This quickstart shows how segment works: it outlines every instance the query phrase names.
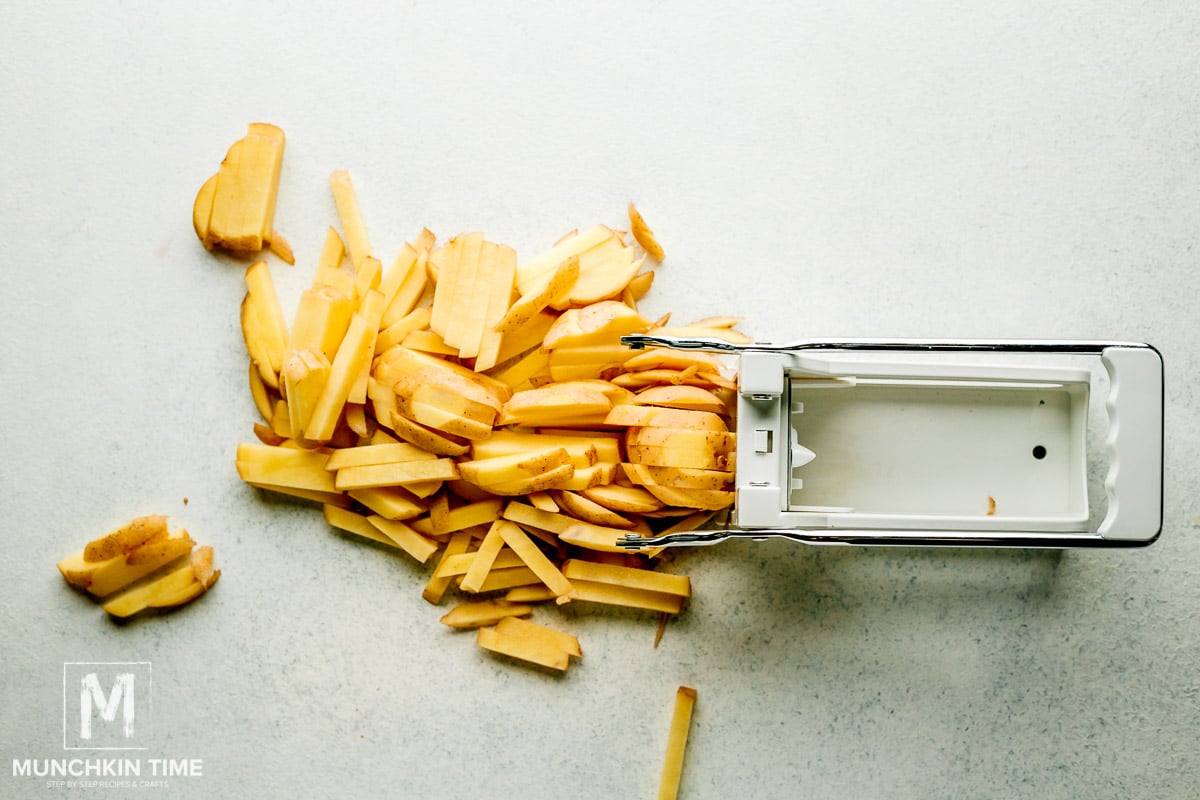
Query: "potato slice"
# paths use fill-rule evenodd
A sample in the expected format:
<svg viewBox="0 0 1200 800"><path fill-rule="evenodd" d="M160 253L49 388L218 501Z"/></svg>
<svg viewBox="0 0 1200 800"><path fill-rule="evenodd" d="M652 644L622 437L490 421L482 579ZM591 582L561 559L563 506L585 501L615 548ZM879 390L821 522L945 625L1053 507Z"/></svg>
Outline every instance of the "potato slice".
<svg viewBox="0 0 1200 800"><path fill-rule="evenodd" d="M328 378L304 432L307 439L320 442L329 441L333 435L337 420L365 363L369 363L371 354L370 347L376 332L365 315L356 312L332 362ZM374 296L381 300L381 296L375 291Z"/></svg>
<svg viewBox="0 0 1200 800"><path fill-rule="evenodd" d="M102 606L105 611L114 616L124 618L150 608L160 608L177 606L189 602L204 593L216 583L221 574L220 570L213 570L213 549L208 546L201 546L193 551L190 563L180 567L167 575L141 587L133 588Z"/></svg>
<svg viewBox="0 0 1200 800"><path fill-rule="evenodd" d="M476 559L477 552L466 552L448 558L439 562L435 572L436 577L457 577L466 575L470 570ZM518 554L510 548L504 547L496 555L488 571L527 566Z"/></svg>
<svg viewBox="0 0 1200 800"><path fill-rule="evenodd" d="M736 434L728 432L660 427L633 427L628 430L626 438L627 445L638 445L668 448L693 449L703 449L718 453L729 453L736 447Z"/></svg>
<svg viewBox="0 0 1200 800"><path fill-rule="evenodd" d="M583 491L582 495L589 500L612 511L633 514L641 514L654 512L662 508L663 503L645 490L633 487L609 485L601 485Z"/></svg>
<svg viewBox="0 0 1200 800"><path fill-rule="evenodd" d="M532 605L509 602L505 600L486 600L458 604L439 620L444 624L455 629L476 629L481 627L494 625L506 617L523 617L532 613Z"/></svg>
<svg viewBox="0 0 1200 800"><path fill-rule="evenodd" d="M164 539L145 543L131 550L127 555L107 561L93 573L86 589L96 597L105 597L129 585L169 563L191 552L194 542L185 530L178 534Z"/></svg>
<svg viewBox="0 0 1200 800"><path fill-rule="evenodd" d="M592 466L600 459L596 441L580 437L553 436L500 430L495 432L489 439L471 443L472 459L479 460L507 456L531 455L536 453L557 450L565 450L574 466L580 468ZM616 442L602 441L598 443L604 448L606 455L619 455Z"/></svg>
<svg viewBox="0 0 1200 800"><path fill-rule="evenodd" d="M516 274L516 287L522 296L529 294L535 283L544 275L553 272L565 261L607 241L612 235L612 230L602 225L598 225L576 235L561 240L548 251L530 260L518 263Z"/></svg>
<svg viewBox="0 0 1200 800"><path fill-rule="evenodd" d="M477 486L486 486L490 483L500 483L525 480L571 463L571 456L561 447L552 447L552 449L528 452L518 452L513 455L490 458L482 458L458 463L458 471L466 481L470 481Z"/></svg>
<svg viewBox="0 0 1200 800"><path fill-rule="evenodd" d="M314 410L328 380L331 367L330 363L321 350L314 348L306 348L289 353L284 362L281 376L288 413L290 431L303 431L311 418Z"/></svg>
<svg viewBox="0 0 1200 800"><path fill-rule="evenodd" d="M530 352L519 360L495 374L495 378L514 389L533 388L527 385L535 375L549 376L549 351L539 347Z"/></svg>
<svg viewBox="0 0 1200 800"><path fill-rule="evenodd" d="M417 330L409 333L402 341L402 345L408 349L430 354L456 356L460 353L457 348L449 345L435 332L431 330Z"/></svg>
<svg viewBox="0 0 1200 800"><path fill-rule="evenodd" d="M371 487L367 488L351 490L347 492L350 497L384 519L399 520L410 520L425 513L428 509L412 495L400 487Z"/></svg>
<svg viewBox="0 0 1200 800"><path fill-rule="evenodd" d="M679 467L693 469L732 471L737 457L733 452L723 453L701 447L692 447L627 445L626 449L630 463L661 467Z"/></svg>
<svg viewBox="0 0 1200 800"><path fill-rule="evenodd" d="M562 570L568 578L635 589L650 592L673 595L684 598L691 598L691 585L688 577L620 565L606 564L578 559L568 559L563 563Z"/></svg>
<svg viewBox="0 0 1200 800"><path fill-rule="evenodd" d="M646 332L654 336L681 338L706 338L719 339L734 344L744 345L754 343L754 338L734 329L721 327L678 326L669 327L654 327Z"/></svg>
<svg viewBox="0 0 1200 800"><path fill-rule="evenodd" d="M451 533L489 524L500 518L504 501L499 498L490 498L470 503L449 510L443 524L443 530L436 533ZM435 533L431 520L416 520L412 526L420 532L430 535Z"/></svg>
<svg viewBox="0 0 1200 800"><path fill-rule="evenodd" d="M316 286L302 291L287 347L290 352L310 348L318 349L331 363L348 329L354 313L354 304L351 297L329 286Z"/></svg>
<svg viewBox="0 0 1200 800"><path fill-rule="evenodd" d="M339 493L332 474L324 469L330 454L316 450L307 450L282 446L278 447L249 443L240 443L237 448L236 464L239 474L245 482L332 493Z"/></svg>
<svg viewBox="0 0 1200 800"><path fill-rule="evenodd" d="M134 548L147 542L166 538L168 534L167 517L163 515L148 515L136 518L130 522L88 543L83 550L83 559L88 562L102 562L118 555L124 555Z"/></svg>
<svg viewBox="0 0 1200 800"><path fill-rule="evenodd" d="M477 630L477 645L488 650L557 670L564 671L569 667L569 656L581 657L582 652L576 637L509 615L493 627L482 627Z"/></svg>
<svg viewBox="0 0 1200 800"><path fill-rule="evenodd" d="M430 310L426 308L417 308L387 326L385 317L382 324L386 325L378 334L376 341L376 352L382 352L404 341L409 334L415 331L426 329L430 319Z"/></svg>
<svg viewBox="0 0 1200 800"><path fill-rule="evenodd" d="M735 473L727 471L673 467L661 467L625 462L621 466L632 483L644 486L653 485L688 489L721 490L727 489L733 482Z"/></svg>
<svg viewBox="0 0 1200 800"><path fill-rule="evenodd" d="M214 173L206 181L198 192L193 204L193 224L195 232L205 249L210 251L214 249L214 242L209 233L209 223L218 175Z"/></svg>
<svg viewBox="0 0 1200 800"><path fill-rule="evenodd" d="M634 527L633 521L593 501L582 495L569 491L558 491L553 494L554 499L565 512L579 519L596 525L626 529Z"/></svg>
<svg viewBox="0 0 1200 800"><path fill-rule="evenodd" d="M556 298L570 291L580 275L580 260L578 254L569 257L551 271L530 285L528 291L522 293L520 299L509 308L502 318L493 327L494 332L505 333L518 329L526 325L533 319Z"/></svg>
<svg viewBox="0 0 1200 800"><path fill-rule="evenodd" d="M444 432L435 430L429 427L408 419L397 411L390 414L390 425L400 438L432 453L445 456L462 456L470 450L469 441Z"/></svg>
<svg viewBox="0 0 1200 800"><path fill-rule="evenodd" d="M623 554L629 552L616 544L618 540L623 539L630 531L622 529L600 526L585 522L574 522L558 535L563 542L587 549L603 552Z"/></svg>
<svg viewBox="0 0 1200 800"><path fill-rule="evenodd" d="M573 476L556 487L559 489L580 492L612 483L617 475L617 464L613 462L598 462L592 466L583 468L576 468Z"/></svg>
<svg viewBox="0 0 1200 800"><path fill-rule="evenodd" d="M486 489L496 495L507 496L523 495L538 491L559 488L573 476L575 470L572 464L567 463L536 475L526 478L487 484Z"/></svg>
<svg viewBox="0 0 1200 800"><path fill-rule="evenodd" d="M471 300L476 286L483 249L483 233L476 232L459 236L459 257L457 269L452 276L444 276L439 281L439 290L445 284L447 291L440 296L449 305L445 312L445 331L439 331L448 344L457 348L464 346L467 326L467 318L470 313ZM434 320L438 318L437 309L438 297L435 293Z"/></svg>
<svg viewBox="0 0 1200 800"><path fill-rule="evenodd" d="M617 344L621 336L646 331L652 324L635 311L619 301L605 300L580 308L571 308L563 312L547 332L542 345L548 349L562 347L578 347Z"/></svg>
<svg viewBox="0 0 1200 800"><path fill-rule="evenodd" d="M502 337L500 349L496 363L501 364L520 355L528 353L531 349L541 346L546 334L557 319L557 314L543 310L535 315L533 319L518 329L506 332Z"/></svg>
<svg viewBox="0 0 1200 800"><path fill-rule="evenodd" d="M717 414L706 411L698 411L633 404L615 405L604 422L609 425L620 425L632 427L652 427L723 432L728 432L728 426L724 419Z"/></svg>
<svg viewBox="0 0 1200 800"><path fill-rule="evenodd" d="M552 383L540 388L516 392L505 405L496 424L555 425L601 415L606 416L613 405L605 394L594 387L579 382Z"/></svg>
<svg viewBox="0 0 1200 800"><path fill-rule="evenodd" d="M405 443L384 443L359 446L335 450L329 457L325 466L326 470L334 471L348 467L422 460L434 460L436 456L416 446Z"/></svg>
<svg viewBox="0 0 1200 800"><path fill-rule="evenodd" d="M234 252L246 253L261 251L271 235L285 142L284 132L275 126L262 123L254 123L249 126L248 134L230 147L216 175L207 222L203 229L202 242ZM203 211L205 189L203 186L194 206L194 216Z"/></svg>
<svg viewBox="0 0 1200 800"><path fill-rule="evenodd" d="M667 505L708 510L718 510L726 508L732 505L735 499L735 492L729 491L694 489L685 489L655 485L646 485L645 489Z"/></svg>
<svg viewBox="0 0 1200 800"><path fill-rule="evenodd" d="M635 259L632 248L625 247L615 235L607 241L579 255L579 276L565 297L552 303L555 308L580 307L603 300L618 298L643 264L643 259Z"/></svg>
<svg viewBox="0 0 1200 800"><path fill-rule="evenodd" d="M642 299L648 292L652 285L655 276L655 272L645 272L634 276L630 281L628 285L628 289L631 299L635 301Z"/></svg>
<svg viewBox="0 0 1200 800"><path fill-rule="evenodd" d="M627 209L631 227L631 231L635 240L644 248L648 256L661 263L665 257L664 251L640 213L631 201Z"/></svg>
<svg viewBox="0 0 1200 800"><path fill-rule="evenodd" d="M516 252L510 248L498 245L490 245L494 250L494 255L488 257L495 259L491 284L487 299L487 308L480 337L479 348L473 369L478 372L486 371L498 364L504 335L496 329L509 308L509 303L514 288L516 264Z"/></svg>
<svg viewBox="0 0 1200 800"><path fill-rule="evenodd" d="M729 415L729 409L715 394L702 388L690 386L660 386L647 389L637 394L637 402L642 404L672 408L710 412L722 415Z"/></svg>
<svg viewBox="0 0 1200 800"><path fill-rule="evenodd" d="M571 585L575 588L577 600L632 608L636 608L676 615L682 612L682 598L678 595L574 578Z"/></svg>

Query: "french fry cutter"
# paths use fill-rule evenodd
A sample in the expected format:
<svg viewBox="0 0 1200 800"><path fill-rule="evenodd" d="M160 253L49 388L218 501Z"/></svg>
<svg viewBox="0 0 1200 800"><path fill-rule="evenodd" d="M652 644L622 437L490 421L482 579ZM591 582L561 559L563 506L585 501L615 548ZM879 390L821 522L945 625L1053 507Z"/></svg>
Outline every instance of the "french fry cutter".
<svg viewBox="0 0 1200 800"><path fill-rule="evenodd" d="M652 537L631 534L617 543L632 550L650 546L710 544L735 537L779 537L810 544L1012 547L1043 548L1144 546L1157 539L1163 524L1163 362L1159 352L1149 344L1117 341L809 339L778 347L767 342L738 346L719 339L630 335L621 340L634 349L655 346L733 354L739 359L736 429L736 500L723 527Z"/></svg>

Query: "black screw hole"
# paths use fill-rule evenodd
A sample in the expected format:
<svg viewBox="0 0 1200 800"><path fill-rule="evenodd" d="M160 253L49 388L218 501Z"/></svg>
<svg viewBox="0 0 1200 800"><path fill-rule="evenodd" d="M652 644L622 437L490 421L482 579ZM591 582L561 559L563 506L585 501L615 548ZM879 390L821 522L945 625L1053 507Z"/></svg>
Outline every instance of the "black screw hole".
<svg viewBox="0 0 1200 800"><path fill-rule="evenodd" d="M1044 406L1045 404L1045 400L1040 400L1039 403L1040 406Z"/></svg>
<svg viewBox="0 0 1200 800"><path fill-rule="evenodd" d="M1046 449L1043 445L1038 445L1033 448L1032 453L1033 457L1038 460L1044 459L1047 453Z"/></svg>

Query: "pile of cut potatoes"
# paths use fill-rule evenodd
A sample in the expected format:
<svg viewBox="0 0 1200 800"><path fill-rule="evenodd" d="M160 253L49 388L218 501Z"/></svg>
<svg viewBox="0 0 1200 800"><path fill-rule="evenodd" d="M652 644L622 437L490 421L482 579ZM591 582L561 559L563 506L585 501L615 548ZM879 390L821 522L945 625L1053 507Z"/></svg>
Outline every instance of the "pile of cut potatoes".
<svg viewBox="0 0 1200 800"><path fill-rule="evenodd" d="M425 229L404 246L386 269L371 243L350 175L339 170L329 180L342 232L329 228L312 277L288 325L266 260L248 266L240 320L249 357L249 389L262 419L253 425L257 440L238 444L235 464L242 479L253 486L319 503L330 525L433 563L422 596L438 605L452 592L459 601L441 620L450 627L476 630L479 647L559 671L583 654L574 636L523 618L563 603L609 604L677 615L691 592L689 579L657 570L659 553L629 553L616 544L625 535L695 530L732 504L736 441L730 422L737 383L717 356L658 348L636 352L621 344L621 336L637 333L750 341L727 316L676 327L642 316L637 306L655 278L644 262L663 260L662 248L631 203L629 233L602 225L570 233L530 259L473 231L442 241ZM283 134L278 147L234 145L240 156L196 197L195 228L204 245L251 253L278 240L273 221Z"/></svg>

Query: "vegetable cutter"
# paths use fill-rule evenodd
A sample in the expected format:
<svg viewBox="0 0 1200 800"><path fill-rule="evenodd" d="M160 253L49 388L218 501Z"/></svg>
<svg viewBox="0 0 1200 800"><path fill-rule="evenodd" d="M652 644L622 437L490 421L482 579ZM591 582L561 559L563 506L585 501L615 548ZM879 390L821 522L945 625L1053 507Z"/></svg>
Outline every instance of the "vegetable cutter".
<svg viewBox="0 0 1200 800"><path fill-rule="evenodd" d="M1116 341L809 339L778 346L767 343L737 345L718 339L630 335L621 340L634 349L654 346L732 354L739 357L735 503L723 527L651 537L629 534L617 544L626 548L709 544L732 538L781 538L811 544L1056 548L1145 546L1157 539L1163 524L1163 364L1160 352L1146 343Z"/></svg>

